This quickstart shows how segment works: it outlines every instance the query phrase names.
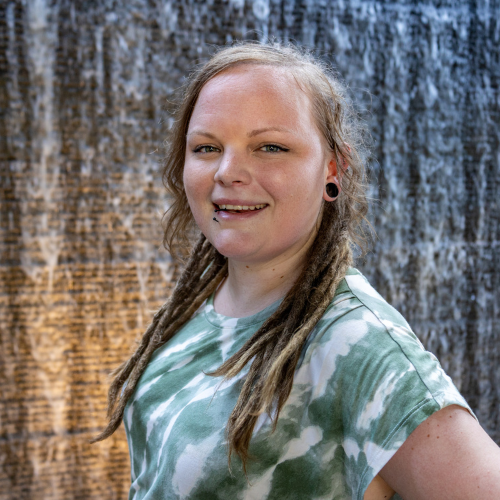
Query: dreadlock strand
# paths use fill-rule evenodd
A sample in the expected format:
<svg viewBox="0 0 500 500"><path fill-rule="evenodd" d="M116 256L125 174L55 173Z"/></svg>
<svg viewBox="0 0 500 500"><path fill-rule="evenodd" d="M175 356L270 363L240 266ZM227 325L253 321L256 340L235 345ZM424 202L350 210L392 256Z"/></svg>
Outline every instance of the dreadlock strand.
<svg viewBox="0 0 500 500"><path fill-rule="evenodd" d="M115 377L110 386L108 393L107 416L110 417L116 402L117 395L128 378L134 367L137 362L144 353L154 333L161 318L161 314L165 315L168 308L168 303L163 305L155 315L152 322L148 327L139 344L129 360L123 363L116 369L112 373Z"/></svg>
<svg viewBox="0 0 500 500"><path fill-rule="evenodd" d="M198 263L198 269L191 282L184 287L180 292L176 302L177 306L176 313L177 314L184 309L186 301L189 301L199 293L212 281L226 261L225 257L218 253L214 247L210 244L204 249L205 254L199 257L201 257Z"/></svg>
<svg viewBox="0 0 500 500"><path fill-rule="evenodd" d="M162 345L171 338L180 326L187 321L203 302L216 288L227 273L227 264L224 257L218 253L202 234L196 244L185 268L169 300L158 310L131 358L116 370L117 374L110 387L108 394L108 412L109 422L105 429L90 442L100 441L111 435L121 423L125 407L149 361L155 349ZM189 291L195 288L204 288L201 293L197 295L196 300L189 303L189 308L182 307L182 303L189 297ZM122 392L117 405L117 399L121 388ZM170 322L169 328L164 327ZM161 341L156 340L161 335ZM209 261L211 265L207 268Z"/></svg>
<svg viewBox="0 0 500 500"><path fill-rule="evenodd" d="M123 410L139 379L147 365L154 351L159 347L167 342L175 333L181 325L185 323L206 299L216 288L227 271L227 263L219 271L212 281L201 294L197 296L196 300L190 303L186 310L179 318L174 321L166 328L165 332L161 332L168 319L165 315L158 324L156 330L159 334L160 338L158 342L150 342L140 359L139 359L130 375L129 382L126 387L117 409L123 414Z"/></svg>
<svg viewBox="0 0 500 500"><path fill-rule="evenodd" d="M279 378L287 378L287 372L294 371L304 344L312 330L324 313L326 309L331 302L335 293L336 286L330 286L333 284L328 284L327 293L324 294L322 302L316 310L310 317L291 337L286 345L273 362L268 373L266 381L262 391L262 406L267 408L272 404L275 388L278 383ZM290 363L289 370L285 369L286 363ZM280 408L280 403L277 408Z"/></svg>
<svg viewBox="0 0 500 500"><path fill-rule="evenodd" d="M225 374L226 378L230 378L238 373L243 367L255 354L260 348L264 344L268 345L267 354L269 359L274 356L269 352L276 353L278 345L283 338L292 336L296 326L296 320L295 316L300 316L304 308L305 300L304 301L305 294L297 293L292 289L282 303L280 309L291 311L286 316L286 325L281 324L268 332L273 334L265 337L261 332L262 328L251 337L238 353L237 353L212 374L219 375ZM242 392L238 401L240 404L236 406L236 410L241 406L247 394ZM261 400L259 404L259 413L270 405L263 405ZM299 282L293 288L301 287ZM267 380L269 374L264 374ZM307 287L311 283L306 283Z"/></svg>
<svg viewBox="0 0 500 500"><path fill-rule="evenodd" d="M194 284L192 290L195 294L204 289L215 277L219 272L221 268L225 266L226 262L226 258L219 253L212 246L211 253L207 257L206 262L204 261L201 262L200 267L205 270L202 274L197 280Z"/></svg>
<svg viewBox="0 0 500 500"><path fill-rule="evenodd" d="M248 458L248 446L256 422L259 415L256 411L256 399L250 396L259 390L258 381L261 374L262 365L265 363L266 351L261 350L250 367L240 392L240 396L228 420L226 431L228 439L228 462L230 465L231 456L234 451L242 459L244 471L246 475L246 462Z"/></svg>
<svg viewBox="0 0 500 500"><path fill-rule="evenodd" d="M260 405L262 387L266 379L265 367L269 364L270 354L269 350L260 352L251 366L247 376L248 382L242 391L243 398L239 399L232 413L228 422L227 430L230 453L234 451L242 460L243 469L246 475L246 462L249 457L248 448L253 431L259 417L266 409ZM272 413L273 409L268 407L267 412L270 418L273 419Z"/></svg>
<svg viewBox="0 0 500 500"><path fill-rule="evenodd" d="M199 270L199 266L200 254L205 254L207 245L205 236L201 234L192 251L184 269L179 278L172 294L172 303L178 302L174 298L175 295L181 293L192 282Z"/></svg>
<svg viewBox="0 0 500 500"><path fill-rule="evenodd" d="M257 417L266 410L271 417L275 428L279 414L289 395L293 384L293 376L303 347L313 329L332 300L339 282L343 279L352 259L348 236L342 225L330 220L336 215L334 210L326 210L310 254L309 263L276 312L252 337L242 349L247 354L237 353L219 368L214 374L225 374L228 379L237 374L251 358L250 353L255 356L246 380L245 390L241 392L228 424L228 431L230 450L234 450L245 463L248 456L248 446ZM262 367L263 358L259 357L259 367L254 369L260 347L251 350L259 340L265 338L262 331L279 313L282 320L273 329L275 333L260 344L266 349L265 355L266 361ZM332 240L336 241L338 245L331 245ZM250 375L258 372L258 377ZM281 313L286 310L287 316Z"/></svg>
<svg viewBox="0 0 500 500"><path fill-rule="evenodd" d="M247 363L279 334L279 327L268 330L263 330L257 338L253 341L255 334L250 338L239 351L229 358L218 368L212 372L206 374L208 375L217 377L220 376L224 376L226 380L231 378L238 374Z"/></svg>
<svg viewBox="0 0 500 500"><path fill-rule="evenodd" d="M304 309L308 307L307 304L312 302L311 291L314 287L314 282L323 271L331 266L331 257L324 254L331 253L332 247L328 233L333 232L333 228L323 219L309 258L310 264L305 267L302 274L285 298L286 306L290 301L290 313L287 317L286 323L291 326L292 332L296 329L297 322L303 319ZM326 232L327 234L321 234Z"/></svg>
<svg viewBox="0 0 500 500"><path fill-rule="evenodd" d="M155 337L158 340L162 338L166 323L170 322L172 326L173 324L178 325L182 318L189 318L187 311L191 311L194 307L194 312L201 304L214 290L227 272L227 267L223 264L220 266L213 265L209 272L207 272L207 276L202 277L198 280L199 284L195 291L196 291L195 299L189 305L187 310L184 301L180 303L171 314L165 314L158 323L156 328ZM181 297L175 297L175 299L180 300L183 298ZM168 328L173 328L173 326Z"/></svg>
<svg viewBox="0 0 500 500"><path fill-rule="evenodd" d="M110 386L108 393L108 404L107 409L108 417L110 416L115 405L117 396L123 385L129 377L137 362L143 355L151 339L155 334L159 327L162 328L168 319L172 317L174 313L173 309L178 301L179 290L188 288L192 280L196 278L196 267L199 262L199 260L191 257L188 262L186 268L172 294L171 298L163 304L154 316L152 321L142 338L136 350L128 361L119 366L112 374L115 378ZM209 250L209 245L202 234L194 248L194 252L202 252L204 248Z"/></svg>
<svg viewBox="0 0 500 500"><path fill-rule="evenodd" d="M190 293L197 284L205 269L201 267L200 263L205 263L210 257L213 249L215 250L205 237L201 235L188 261L185 269L181 275L172 295L171 302L173 308L171 314L175 314L178 310L190 296Z"/></svg>
<svg viewBox="0 0 500 500"><path fill-rule="evenodd" d="M179 324L178 319L187 317L185 304L189 297L189 292L195 292L195 303L199 306L207 297L204 293L204 289L216 278L218 285L223 277L218 277L225 264L225 260L209 243L199 250L206 253L205 258L197 262L199 268L191 271L191 279L180 281L173 294L171 301L173 307L160 320L153 335L158 346L164 342L158 343L158 339L162 337L167 322ZM214 261L207 271L205 264L207 260L215 251L219 258ZM195 264L195 259L192 259Z"/></svg>
<svg viewBox="0 0 500 500"><path fill-rule="evenodd" d="M195 299L189 304L185 310L176 320L172 322L164 332L159 332L158 340L155 346L156 348L162 345L170 339L173 335L193 314L201 305L215 290L227 273L227 266L223 266L208 285L207 285L203 291L199 293Z"/></svg>
<svg viewBox="0 0 500 500"><path fill-rule="evenodd" d="M113 410L106 428L97 436L91 440L91 443L103 440L112 434L118 427L122 421L125 407L130 397L134 391L137 383L151 357L155 347L153 342L150 342L143 354L138 360L130 373L129 377L116 406Z"/></svg>
<svg viewBox="0 0 500 500"><path fill-rule="evenodd" d="M275 349L279 354L273 361L266 378L266 382L262 390L262 408L269 408L276 399L276 386L281 385L280 380L294 380L289 375L294 372L302 349L309 335L333 299L338 284L345 275L350 259L341 259L348 256L335 254L333 260L344 260L344 265L336 266L334 262L328 267L320 285L314 290L311 303L316 303L315 297L319 299L318 303L306 316L305 321L293 335L288 339L282 337L277 343ZM279 396L277 403L278 412L287 398L291 387L291 382L285 393L286 397ZM350 254L350 249L345 245L341 254Z"/></svg>

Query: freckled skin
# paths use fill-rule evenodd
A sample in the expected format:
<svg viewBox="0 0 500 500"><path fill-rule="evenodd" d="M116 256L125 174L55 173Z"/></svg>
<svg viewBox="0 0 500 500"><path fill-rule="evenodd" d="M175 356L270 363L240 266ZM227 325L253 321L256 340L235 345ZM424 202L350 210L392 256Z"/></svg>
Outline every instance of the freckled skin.
<svg viewBox="0 0 500 500"><path fill-rule="evenodd" d="M496 500L500 497L500 449L465 409L452 405L435 413L419 425L381 471L380 475L404 498L419 500L436 500L444 498L466 500L478 498L475 491L481 489L481 499Z"/></svg>

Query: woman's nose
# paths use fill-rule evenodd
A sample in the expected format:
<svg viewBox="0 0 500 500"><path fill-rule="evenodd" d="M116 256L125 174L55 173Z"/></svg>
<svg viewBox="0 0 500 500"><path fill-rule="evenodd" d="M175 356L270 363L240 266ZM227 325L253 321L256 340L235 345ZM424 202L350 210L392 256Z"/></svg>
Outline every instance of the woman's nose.
<svg viewBox="0 0 500 500"><path fill-rule="evenodd" d="M249 184L251 177L248 165L248 161L243 158L243 156L235 153L227 151L223 154L214 177L215 182L219 183L225 186L230 186L236 184Z"/></svg>

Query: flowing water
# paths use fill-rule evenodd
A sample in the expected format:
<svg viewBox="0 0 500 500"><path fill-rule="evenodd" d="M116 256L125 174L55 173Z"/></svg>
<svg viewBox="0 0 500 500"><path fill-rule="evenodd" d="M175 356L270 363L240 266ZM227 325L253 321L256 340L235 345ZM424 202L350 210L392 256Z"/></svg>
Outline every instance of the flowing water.
<svg viewBox="0 0 500 500"><path fill-rule="evenodd" d="M0 499L110 499L126 497L129 473L126 444L121 433L94 447L86 442L104 423L106 376L127 354L133 341L142 333L154 310L168 295L177 271L161 247L160 217L168 203L159 172L171 104L190 67L206 58L214 46L240 39L265 40L272 36L313 47L345 77L374 138L369 190L375 199L371 217L378 236L373 251L359 267L405 316L428 348L434 351L476 411L485 429L500 443L499 242L500 5L498 1L451 1L229 0L133 0L129 1L5 0L0 5L0 372L3 393L0 402Z"/></svg>

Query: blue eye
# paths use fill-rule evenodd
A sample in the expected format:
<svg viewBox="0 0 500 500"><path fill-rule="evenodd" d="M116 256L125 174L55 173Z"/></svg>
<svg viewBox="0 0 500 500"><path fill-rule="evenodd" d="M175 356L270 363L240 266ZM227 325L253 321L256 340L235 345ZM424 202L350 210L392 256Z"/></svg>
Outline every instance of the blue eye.
<svg viewBox="0 0 500 500"><path fill-rule="evenodd" d="M263 146L261 149L265 151L266 152L272 153L285 152L289 150L287 149L282 147L274 144L270 144Z"/></svg>
<svg viewBox="0 0 500 500"><path fill-rule="evenodd" d="M221 151L217 148L213 146L207 145L203 145L205 146L200 146L194 149L193 151L196 153L209 153L217 152Z"/></svg>

